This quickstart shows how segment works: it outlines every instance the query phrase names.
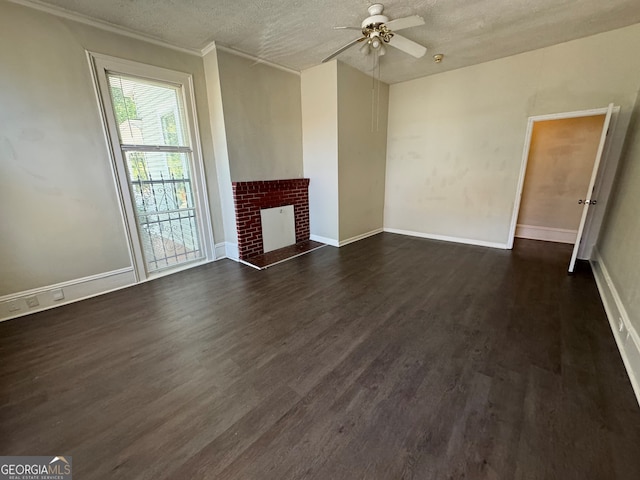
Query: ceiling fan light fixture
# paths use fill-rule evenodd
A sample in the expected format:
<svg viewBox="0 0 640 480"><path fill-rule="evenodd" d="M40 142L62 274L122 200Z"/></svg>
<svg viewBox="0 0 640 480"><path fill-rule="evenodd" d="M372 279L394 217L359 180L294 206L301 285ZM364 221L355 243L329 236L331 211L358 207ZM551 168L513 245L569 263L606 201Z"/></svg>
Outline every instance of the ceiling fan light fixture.
<svg viewBox="0 0 640 480"><path fill-rule="evenodd" d="M396 31L424 25L425 21L420 15L413 15L391 20L383 14L384 8L382 4L372 4L368 9L369 17L365 18L361 25L362 36L353 40L337 50L321 61L325 63L355 45L361 42L360 52L365 55L375 52L377 57L385 54L385 43L416 58L422 58L427 51L426 47L396 33ZM341 29L355 29L353 26Z"/></svg>

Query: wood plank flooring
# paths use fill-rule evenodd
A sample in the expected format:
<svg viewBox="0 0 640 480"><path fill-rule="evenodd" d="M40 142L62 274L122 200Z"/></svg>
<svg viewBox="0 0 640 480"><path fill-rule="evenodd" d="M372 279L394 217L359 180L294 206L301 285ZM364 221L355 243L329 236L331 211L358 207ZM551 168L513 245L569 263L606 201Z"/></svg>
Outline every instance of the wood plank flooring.
<svg viewBox="0 0 640 480"><path fill-rule="evenodd" d="M587 265L571 277L566 274L570 246L521 240L512 252L391 235L381 234L339 249L327 247L263 271L225 260L89 300L0 324L0 455L73 455L75 479L278 479L640 479L640 413Z"/></svg>

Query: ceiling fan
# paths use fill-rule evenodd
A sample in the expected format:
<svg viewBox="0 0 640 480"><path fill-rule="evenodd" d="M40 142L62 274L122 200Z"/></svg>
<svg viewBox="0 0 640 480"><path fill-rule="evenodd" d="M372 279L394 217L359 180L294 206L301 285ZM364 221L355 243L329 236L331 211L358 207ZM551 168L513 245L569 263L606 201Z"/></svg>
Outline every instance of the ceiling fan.
<svg viewBox="0 0 640 480"><path fill-rule="evenodd" d="M417 58L424 56L427 50L424 46L395 33L396 31L425 24L424 19L417 15L391 20L386 16L382 14L384 8L382 4L373 4L368 9L369 17L365 18L360 27L333 27L337 29L344 29L361 30L362 36L348 43L324 59L322 63L327 62L356 44L361 43L360 51L367 56L373 52L379 56L386 54L385 43Z"/></svg>

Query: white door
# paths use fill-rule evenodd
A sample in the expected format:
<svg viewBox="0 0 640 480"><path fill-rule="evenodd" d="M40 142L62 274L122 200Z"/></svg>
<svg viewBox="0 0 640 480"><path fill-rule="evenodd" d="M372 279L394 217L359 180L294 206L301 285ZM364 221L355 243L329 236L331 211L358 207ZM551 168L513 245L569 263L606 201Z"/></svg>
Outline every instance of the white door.
<svg viewBox="0 0 640 480"><path fill-rule="evenodd" d="M595 183L608 134L610 124L614 106L613 104L609 104L603 127L597 152L588 188L583 199L576 200L583 205L583 209L575 243L570 262L568 272L573 273L586 221L590 206L596 203L596 199L592 199L591 196L594 190Z"/></svg>

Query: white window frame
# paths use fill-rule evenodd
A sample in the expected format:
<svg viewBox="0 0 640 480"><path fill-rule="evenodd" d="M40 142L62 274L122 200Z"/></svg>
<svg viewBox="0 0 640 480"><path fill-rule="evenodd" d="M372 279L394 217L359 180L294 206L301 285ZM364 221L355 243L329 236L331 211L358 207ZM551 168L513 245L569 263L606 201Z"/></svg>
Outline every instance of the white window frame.
<svg viewBox="0 0 640 480"><path fill-rule="evenodd" d="M136 275L136 282L145 281L206 263L215 260L214 240L207 192L204 166L199 135L192 76L189 74L87 51L89 61L99 108L102 116L105 135L110 154L114 179L116 184L128 242L131 261ZM129 189L128 174L119 135L118 128L110 98L107 71L180 86L182 91L185 110L186 124L191 150L191 165L194 195L197 211L197 223L202 243L203 259L183 263L170 268L148 273L139 234L134 202Z"/></svg>

